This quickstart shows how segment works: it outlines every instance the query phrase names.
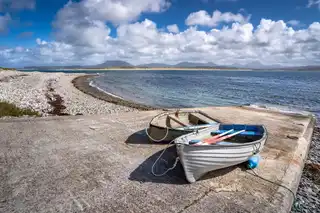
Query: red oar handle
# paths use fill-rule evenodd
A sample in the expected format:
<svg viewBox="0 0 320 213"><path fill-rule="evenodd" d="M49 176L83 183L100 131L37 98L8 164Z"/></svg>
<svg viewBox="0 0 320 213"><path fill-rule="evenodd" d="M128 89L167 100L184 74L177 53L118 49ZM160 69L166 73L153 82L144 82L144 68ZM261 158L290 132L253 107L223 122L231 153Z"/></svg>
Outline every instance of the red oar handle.
<svg viewBox="0 0 320 213"><path fill-rule="evenodd" d="M241 133L245 131L246 130L242 130L240 131L239 131L229 135L226 135L226 136L214 139L211 138L206 141L205 142L205 143L210 144L214 144L216 143L232 137Z"/></svg>
<svg viewBox="0 0 320 213"><path fill-rule="evenodd" d="M220 136L221 137L229 133L235 131L232 129L230 130L229 130L218 135L212 137L208 139L205 139L204 142L207 143L211 143L217 140L220 140Z"/></svg>

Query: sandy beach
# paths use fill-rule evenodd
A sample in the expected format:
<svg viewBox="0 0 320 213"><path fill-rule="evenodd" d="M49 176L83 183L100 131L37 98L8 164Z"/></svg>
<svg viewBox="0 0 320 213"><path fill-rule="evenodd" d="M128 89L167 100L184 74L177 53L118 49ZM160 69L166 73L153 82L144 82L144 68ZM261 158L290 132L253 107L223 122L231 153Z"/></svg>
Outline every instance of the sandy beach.
<svg viewBox="0 0 320 213"><path fill-rule="evenodd" d="M125 103L117 104L117 100L106 94L100 94L100 100L82 92L73 86L72 79L78 78L77 82L78 88L84 88L83 81L79 82L79 79L88 79L87 77L77 78L85 74L47 73L35 72L4 71L0 71L0 85L1 91L0 96L0 100L12 103L21 108L28 108L38 112L43 116L56 115L73 115L106 114L124 112L137 110L140 106L127 107ZM95 93L97 89L92 89L87 92ZM86 88L88 89L89 84L85 84Z"/></svg>

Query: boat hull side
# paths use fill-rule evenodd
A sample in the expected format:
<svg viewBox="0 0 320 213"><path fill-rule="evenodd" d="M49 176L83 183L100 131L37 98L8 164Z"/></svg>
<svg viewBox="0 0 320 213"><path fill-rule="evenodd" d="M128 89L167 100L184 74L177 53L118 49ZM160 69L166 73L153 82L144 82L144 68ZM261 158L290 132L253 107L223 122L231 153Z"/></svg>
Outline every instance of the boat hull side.
<svg viewBox="0 0 320 213"><path fill-rule="evenodd" d="M254 144L243 145L239 146L221 146L217 145L211 146L193 146L182 144L177 144L177 152L185 172L186 178L190 183L195 182L208 172L240 164L247 161L250 157L259 152L260 152L264 145L266 139L264 139Z"/></svg>
<svg viewBox="0 0 320 213"><path fill-rule="evenodd" d="M157 140L161 140L161 142L164 143L162 142L168 143L183 135L188 134L193 131L177 130L169 128L165 128L152 125L150 125L147 131L148 131L148 133L153 139ZM152 141L149 137L150 142L155 142L157 141ZM168 131L168 135L167 132L167 130ZM162 140L160 139L164 139ZM167 134L167 137L166 135Z"/></svg>

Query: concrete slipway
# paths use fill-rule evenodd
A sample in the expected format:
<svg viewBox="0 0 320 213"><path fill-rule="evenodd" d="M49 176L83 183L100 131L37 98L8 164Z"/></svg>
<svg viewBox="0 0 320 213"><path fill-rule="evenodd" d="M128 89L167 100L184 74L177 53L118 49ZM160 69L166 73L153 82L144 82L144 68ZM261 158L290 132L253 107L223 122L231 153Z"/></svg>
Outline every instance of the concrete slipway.
<svg viewBox="0 0 320 213"><path fill-rule="evenodd" d="M122 113L118 115L64 117L29 119L10 119L0 121L0 212L137 212L246 212L289 212L293 196L288 190L260 179L242 166L234 167L212 172L194 184L188 184L185 180L183 171L180 164L165 177L154 177L150 171L153 163L165 146L148 142L142 130L147 126L149 120L160 111ZM209 114L226 123L240 123L263 124L267 127L269 134L268 140L262 154L263 160L256 172L263 177L284 185L295 191L298 185L313 130L314 120L311 116L286 115L262 109L256 109L245 107L217 107L202 109ZM173 163L176 155L174 147L170 147L156 169L160 172Z"/></svg>

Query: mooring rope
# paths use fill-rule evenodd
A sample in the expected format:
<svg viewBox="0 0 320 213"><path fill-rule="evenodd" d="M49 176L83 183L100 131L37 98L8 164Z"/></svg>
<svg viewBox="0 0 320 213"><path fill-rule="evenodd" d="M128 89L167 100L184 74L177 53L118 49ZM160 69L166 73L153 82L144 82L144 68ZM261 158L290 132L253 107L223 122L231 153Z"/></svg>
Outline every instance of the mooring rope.
<svg viewBox="0 0 320 213"><path fill-rule="evenodd" d="M152 166L152 167L151 171L154 176L159 177L163 176L168 173L168 172L172 170L176 167L179 160L179 157L176 157L175 162L172 167L169 168L164 172L160 174L156 174L154 171L154 168L157 163L162 156L169 147L174 141L171 141L167 146L162 152Z"/></svg>
<svg viewBox="0 0 320 213"><path fill-rule="evenodd" d="M257 174L254 170L255 169L251 169L252 173L251 173L247 171L248 173L257 177L265 181L283 188L287 190L292 194L293 198L293 205L295 204L296 196L294 192L289 188L288 187L274 181L270 180L267 179Z"/></svg>
<svg viewBox="0 0 320 213"><path fill-rule="evenodd" d="M166 136L167 137L169 132L169 128L167 126L166 128L166 134L165 135L162 139L158 140L157 140L153 138L149 135L148 130L150 128L146 128L145 130L146 134L149 138L151 140L154 142L162 142L165 138L166 140Z"/></svg>

